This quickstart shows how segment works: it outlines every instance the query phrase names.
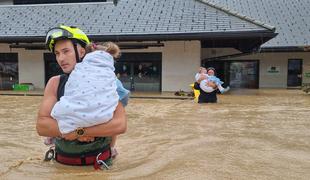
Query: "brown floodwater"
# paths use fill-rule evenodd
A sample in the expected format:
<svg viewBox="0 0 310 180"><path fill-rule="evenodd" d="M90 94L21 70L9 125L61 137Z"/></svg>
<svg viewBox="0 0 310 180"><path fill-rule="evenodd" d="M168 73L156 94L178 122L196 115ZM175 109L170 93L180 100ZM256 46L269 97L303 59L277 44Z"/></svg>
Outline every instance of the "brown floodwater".
<svg viewBox="0 0 310 180"><path fill-rule="evenodd" d="M300 179L309 180L310 174L310 96L299 90L237 90L224 95L219 95L219 104L198 104L191 100L147 99L131 99L129 105L126 109L128 116L128 131L119 137L117 143L119 155L114 161L113 167L108 171L96 171L91 167L74 167L62 165L55 162L43 162L44 152L48 149L43 143L43 138L38 136L35 129L36 114L42 97L38 96L0 96L0 179L130 179L279 179L283 180Z"/></svg>

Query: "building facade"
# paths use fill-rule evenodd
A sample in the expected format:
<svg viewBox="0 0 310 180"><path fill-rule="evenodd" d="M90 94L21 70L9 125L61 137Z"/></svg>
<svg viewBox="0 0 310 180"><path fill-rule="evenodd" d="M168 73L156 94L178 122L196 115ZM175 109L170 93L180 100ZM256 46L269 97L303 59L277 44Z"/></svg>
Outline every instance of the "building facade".
<svg viewBox="0 0 310 180"><path fill-rule="evenodd" d="M122 57L115 64L117 75L124 84L126 88L137 91L190 91L190 85L194 80L194 76L200 65L215 67L220 78L233 88L280 88L299 87L304 83L310 83L310 64L309 39L304 35L297 34L300 28L304 28L303 33L310 30L306 25L299 25L310 22L309 16L301 16L302 20L294 22L290 25L283 23L281 18L270 18L270 20L261 15L267 11L265 7L271 4L273 8L287 8L286 4L277 3L273 1L248 5L249 1L245 0L237 6L233 0L224 2L213 0L187 0L159 1L155 0L141 1L120 0L119 2L93 2L69 4L61 1L50 4L30 4L26 1L21 6L22 1L8 1L0 6L0 89L11 89L14 83L32 83L37 89L43 89L51 76L61 73L54 56L44 48L44 35L49 28L62 24L79 26L95 41L113 41L118 43L122 49ZM292 11L299 6L308 7L309 3L305 0L291 7ZM303 13L301 8L297 13ZM275 13L270 8L269 13Z"/></svg>

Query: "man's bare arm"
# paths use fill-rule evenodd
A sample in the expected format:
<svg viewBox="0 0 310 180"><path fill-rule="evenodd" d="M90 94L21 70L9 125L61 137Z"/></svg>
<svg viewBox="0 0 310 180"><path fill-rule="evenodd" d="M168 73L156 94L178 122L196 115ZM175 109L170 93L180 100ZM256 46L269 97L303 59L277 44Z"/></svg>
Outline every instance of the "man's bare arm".
<svg viewBox="0 0 310 180"><path fill-rule="evenodd" d="M125 114L125 110L122 104L120 103L119 103L114 113L113 119L106 123L101 124L90 127L85 128L84 127L85 131L83 136L78 138L75 132L73 132L62 135L63 138L67 140L73 140L77 139L81 141L88 141L93 138L90 137L103 137L117 135L121 134L126 132L127 126L127 120ZM86 139L83 138L85 137Z"/></svg>
<svg viewBox="0 0 310 180"><path fill-rule="evenodd" d="M56 120L52 118L50 114L53 107L57 101L57 90L59 82L59 76L55 76L50 79L47 84L44 93L43 100L42 100L38 114L36 126L37 131L40 136L56 137L61 136L61 134L59 130L58 125Z"/></svg>

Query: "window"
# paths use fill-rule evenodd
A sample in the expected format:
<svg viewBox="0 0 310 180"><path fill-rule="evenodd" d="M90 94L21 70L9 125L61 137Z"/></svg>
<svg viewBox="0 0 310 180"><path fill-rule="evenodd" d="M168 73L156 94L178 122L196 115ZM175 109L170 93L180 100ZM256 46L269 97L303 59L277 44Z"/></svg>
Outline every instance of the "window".
<svg viewBox="0 0 310 180"><path fill-rule="evenodd" d="M18 57L17 53L0 53L0 89L3 90L12 90L15 83L18 83Z"/></svg>
<svg viewBox="0 0 310 180"><path fill-rule="evenodd" d="M132 91L148 91L161 92L161 78L162 54L154 52L152 53L123 53L119 60L115 64L115 72L117 76L123 84L125 88L129 89Z"/></svg>

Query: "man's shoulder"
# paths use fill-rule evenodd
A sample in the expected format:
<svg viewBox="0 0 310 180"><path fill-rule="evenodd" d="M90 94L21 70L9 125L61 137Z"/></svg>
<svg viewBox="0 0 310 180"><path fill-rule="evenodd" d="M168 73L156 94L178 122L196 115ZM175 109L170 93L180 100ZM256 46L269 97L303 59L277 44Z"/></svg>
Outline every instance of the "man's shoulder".
<svg viewBox="0 0 310 180"><path fill-rule="evenodd" d="M56 96L57 95L57 91L60 80L60 75L56 75L58 76L54 76L49 79L47 84L45 88L45 93L52 94Z"/></svg>
<svg viewBox="0 0 310 180"><path fill-rule="evenodd" d="M51 83L59 83L59 82L61 75L55 75L57 76L53 76L48 80L48 84Z"/></svg>

